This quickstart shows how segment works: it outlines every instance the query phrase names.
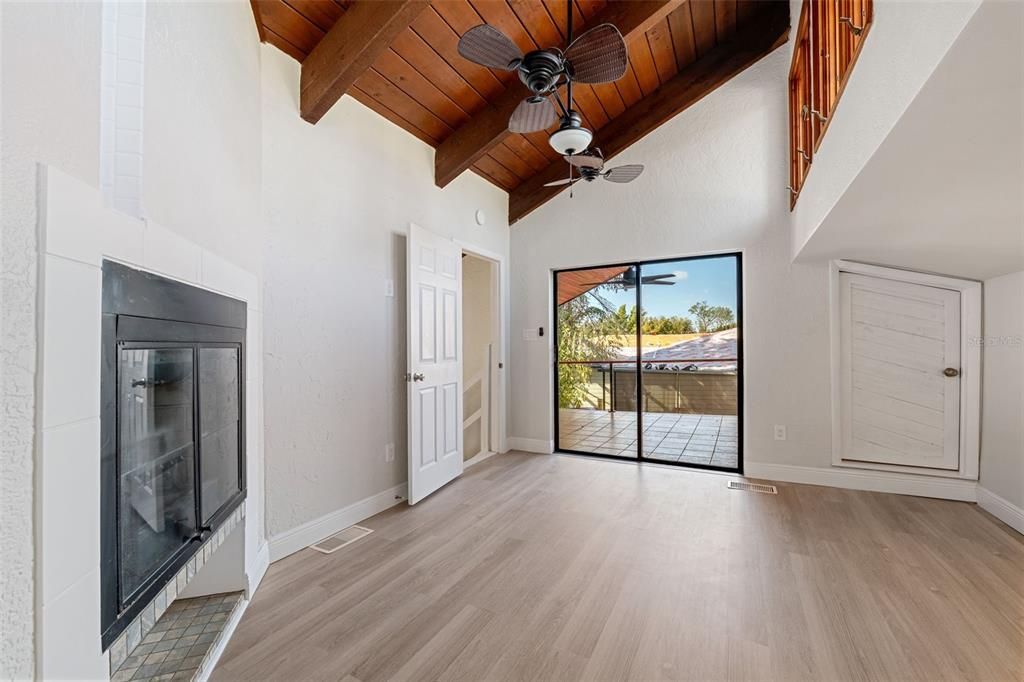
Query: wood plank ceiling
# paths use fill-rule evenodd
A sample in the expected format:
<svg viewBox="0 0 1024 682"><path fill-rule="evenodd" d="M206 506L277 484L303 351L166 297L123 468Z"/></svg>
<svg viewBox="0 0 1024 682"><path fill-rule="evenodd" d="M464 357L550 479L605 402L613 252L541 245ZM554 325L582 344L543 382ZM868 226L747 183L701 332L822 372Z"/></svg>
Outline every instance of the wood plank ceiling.
<svg viewBox="0 0 1024 682"><path fill-rule="evenodd" d="M458 37L474 26L487 22L500 28L524 50L565 45L567 3L563 0L436 0L420 8L409 8L416 3L387 0L250 0L261 38L303 63L335 25L357 4L391 5L408 18L399 27L393 20L373 37L382 44L350 59L347 66L372 57L370 68L362 68L347 87L347 94L438 149L436 182L442 187L467 167L510 193L510 220L515 221L560 191L540 187L546 182L565 173L565 164L547 142L549 131L514 135L492 121L508 121L501 98L507 88L506 102L518 102L518 91L524 91L515 74L478 66L462 58L457 51ZM788 31L788 2L740 0L573 0L574 34L611 19L626 35L630 62L625 76L615 83L574 87L574 105L595 135L595 143L610 157L785 41ZM304 103L303 117L315 122L326 109L307 116ZM676 88L670 99L658 91L670 85ZM713 62L711 72L696 70L705 61ZM616 139L601 131L614 122L620 124L609 129ZM303 73L304 98L307 73Z"/></svg>
<svg viewBox="0 0 1024 682"><path fill-rule="evenodd" d="M557 295L558 305L562 305L589 291L602 283L606 282L624 273L631 266L613 266L604 268L594 268L583 270L564 271L557 274Z"/></svg>

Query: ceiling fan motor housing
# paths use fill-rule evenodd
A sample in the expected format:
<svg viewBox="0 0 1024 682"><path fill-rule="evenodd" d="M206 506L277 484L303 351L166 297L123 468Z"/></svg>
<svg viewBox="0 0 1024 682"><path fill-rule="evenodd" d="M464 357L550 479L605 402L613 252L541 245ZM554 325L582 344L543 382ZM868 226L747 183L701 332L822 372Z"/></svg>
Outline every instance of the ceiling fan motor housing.
<svg viewBox="0 0 1024 682"><path fill-rule="evenodd" d="M526 87L536 94L546 93L553 89L559 77L563 71L563 61L559 55L548 50L537 50L528 53L523 57L518 67L518 75Z"/></svg>

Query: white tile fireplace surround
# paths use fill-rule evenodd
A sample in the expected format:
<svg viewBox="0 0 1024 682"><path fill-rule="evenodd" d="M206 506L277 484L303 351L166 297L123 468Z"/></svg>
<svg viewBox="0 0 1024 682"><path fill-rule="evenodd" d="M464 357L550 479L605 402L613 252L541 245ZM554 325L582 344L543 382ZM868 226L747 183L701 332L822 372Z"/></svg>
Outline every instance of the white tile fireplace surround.
<svg viewBox="0 0 1024 682"><path fill-rule="evenodd" d="M246 467L247 495L238 543L227 543L219 551L223 560L207 564L207 574L198 573L184 596L192 597L242 588L250 596L267 568L269 556L264 530L262 355L262 320L259 279L158 224L128 217L104 207L100 191L51 167L40 167L40 303L39 398L37 419L36 492L37 541L36 550L37 675L43 679L109 679L109 654L100 649L100 457L101 261L106 258L247 302L246 361Z"/></svg>

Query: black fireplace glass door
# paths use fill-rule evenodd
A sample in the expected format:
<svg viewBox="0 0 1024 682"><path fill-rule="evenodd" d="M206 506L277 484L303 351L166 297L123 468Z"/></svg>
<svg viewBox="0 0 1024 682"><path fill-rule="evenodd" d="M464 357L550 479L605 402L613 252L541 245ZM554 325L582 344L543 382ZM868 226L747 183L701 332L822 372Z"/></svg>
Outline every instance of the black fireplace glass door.
<svg viewBox="0 0 1024 682"><path fill-rule="evenodd" d="M200 466L202 521L206 526L221 507L240 491L240 432L241 420L240 397L240 348L233 347L203 347L199 349L200 356L199 386L201 438L200 445Z"/></svg>
<svg viewBox="0 0 1024 682"><path fill-rule="evenodd" d="M195 465L194 418L194 350L190 347L166 348L145 348L125 345L119 349L119 487L120 597L123 605L160 566L173 557L196 531L194 483Z"/></svg>

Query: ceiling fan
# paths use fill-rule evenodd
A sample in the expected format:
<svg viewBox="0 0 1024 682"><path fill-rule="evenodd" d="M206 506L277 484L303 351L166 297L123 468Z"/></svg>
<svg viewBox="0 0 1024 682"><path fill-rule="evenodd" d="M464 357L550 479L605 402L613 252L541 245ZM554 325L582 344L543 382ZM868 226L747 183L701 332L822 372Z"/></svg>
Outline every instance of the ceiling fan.
<svg viewBox="0 0 1024 682"><path fill-rule="evenodd" d="M617 277L601 282L587 282L586 285L598 286L599 285L613 285L620 286L624 288L634 288L637 284L635 268L630 268ZM675 273L666 273L662 274L642 276L640 283L643 285L674 285L675 281L665 281L676 277Z"/></svg>
<svg viewBox="0 0 1024 682"><path fill-rule="evenodd" d="M591 182L599 178L618 183L627 183L636 179L644 171L644 166L640 164L630 164L619 166L605 170L603 154L599 148L595 148L594 150L572 155L565 155L565 159L570 165L570 174L568 178L546 183L545 186L553 186L572 185L581 180ZM573 166L579 170L579 175L573 178L572 171Z"/></svg>
<svg viewBox="0 0 1024 682"><path fill-rule="evenodd" d="M458 50L461 56L482 66L514 72L532 93L517 106L509 119L509 130L516 133L529 133L545 130L560 119L559 129L550 136L549 143L559 153L565 155L584 151L592 140L593 133L582 125L582 116L573 109L572 90L573 82L592 84L614 82L625 74L628 61L626 44L619 30L613 24L601 24L572 39L573 1L567 0L567 48L563 51L554 47L524 52L506 35L493 25L483 24L472 28L459 39ZM557 88L566 84L566 102L562 101ZM561 117L552 103L552 97L561 112Z"/></svg>

